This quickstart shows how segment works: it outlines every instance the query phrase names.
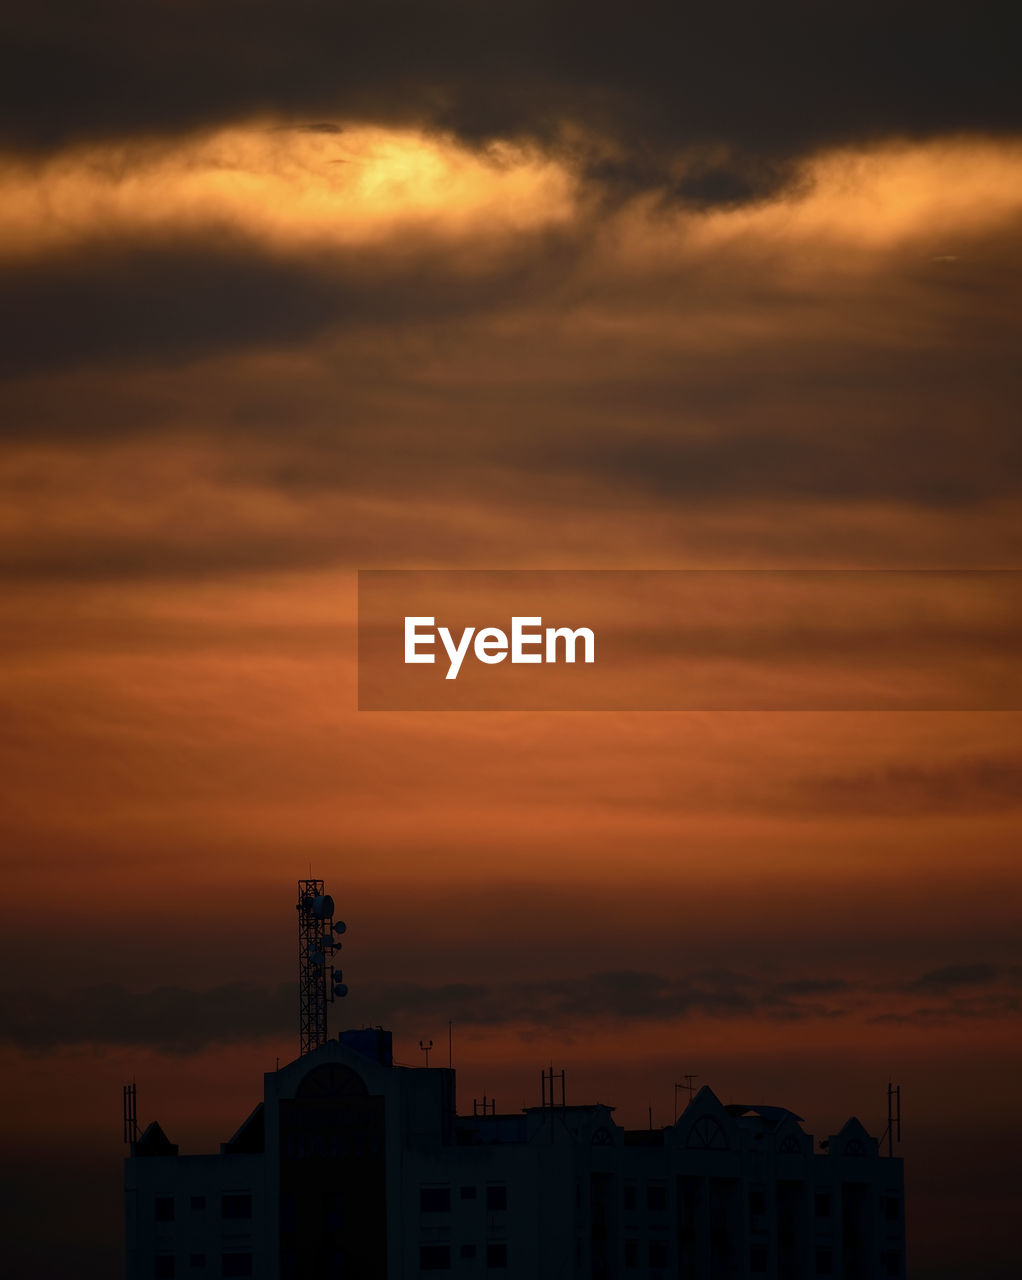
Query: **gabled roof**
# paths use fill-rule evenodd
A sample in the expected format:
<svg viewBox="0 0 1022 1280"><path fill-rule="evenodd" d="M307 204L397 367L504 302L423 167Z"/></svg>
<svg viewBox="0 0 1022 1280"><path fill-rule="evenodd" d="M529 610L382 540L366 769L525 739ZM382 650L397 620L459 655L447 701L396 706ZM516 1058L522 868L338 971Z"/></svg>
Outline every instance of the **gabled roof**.
<svg viewBox="0 0 1022 1280"><path fill-rule="evenodd" d="M264 1152L264 1104L260 1102L228 1141L221 1144L221 1154L256 1154Z"/></svg>
<svg viewBox="0 0 1022 1280"><path fill-rule="evenodd" d="M739 1119L750 1116L755 1116L763 1120L769 1129L776 1129L789 1118L800 1124L804 1119L795 1113L783 1107L769 1105L727 1104L724 1109L734 1118Z"/></svg>
<svg viewBox="0 0 1022 1280"><path fill-rule="evenodd" d="M179 1152L179 1146L170 1142L158 1122L154 1121L149 1124L135 1144L133 1154L138 1157L177 1156Z"/></svg>
<svg viewBox="0 0 1022 1280"><path fill-rule="evenodd" d="M864 1156L877 1154L878 1142L868 1132L859 1120L854 1116L849 1118L838 1133L830 1136L828 1143L830 1155Z"/></svg>

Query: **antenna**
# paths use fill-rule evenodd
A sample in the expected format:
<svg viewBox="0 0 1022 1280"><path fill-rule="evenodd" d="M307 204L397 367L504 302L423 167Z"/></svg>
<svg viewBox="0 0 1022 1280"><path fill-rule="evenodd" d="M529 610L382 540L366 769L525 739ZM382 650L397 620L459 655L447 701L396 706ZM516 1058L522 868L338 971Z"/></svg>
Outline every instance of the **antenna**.
<svg viewBox="0 0 1022 1280"><path fill-rule="evenodd" d="M552 1064L548 1073L545 1069L541 1072L542 1080L542 1108L555 1108L554 1091L554 1081L559 1079L561 1086L561 1098L560 1105L563 1110L566 1106L565 1099L565 1072L562 1068L560 1073L555 1073ZM549 1102L547 1089L549 1083Z"/></svg>
<svg viewBox="0 0 1022 1280"><path fill-rule="evenodd" d="M344 921L334 921L334 900L324 889L324 881L311 878L298 881L298 918L300 1005L300 1052L302 1056L323 1045L327 1039L327 1003L349 994L341 970L328 961L342 946L338 937L347 930Z"/></svg>
<svg viewBox="0 0 1022 1280"><path fill-rule="evenodd" d="M889 1081L887 1089L887 1100L888 1106L887 1127L880 1139L881 1147L886 1137L888 1145L888 1156L893 1157L894 1141L901 1142L901 1106L900 1085L894 1085Z"/></svg>
<svg viewBox="0 0 1022 1280"><path fill-rule="evenodd" d="M123 1141L133 1149L139 1135L137 1116L137 1093L135 1081L123 1086Z"/></svg>
<svg viewBox="0 0 1022 1280"><path fill-rule="evenodd" d="M425 1056L425 1065L428 1069L429 1063L429 1052L433 1049L434 1043L432 1039L425 1041L420 1039L419 1043L419 1047Z"/></svg>
<svg viewBox="0 0 1022 1280"><path fill-rule="evenodd" d="M684 1073L682 1083L675 1083L674 1088L675 1109L674 1122L677 1123L678 1117L678 1091L683 1090L687 1091L689 1095L689 1103L691 1103L694 1093L694 1080L699 1077L694 1073Z"/></svg>

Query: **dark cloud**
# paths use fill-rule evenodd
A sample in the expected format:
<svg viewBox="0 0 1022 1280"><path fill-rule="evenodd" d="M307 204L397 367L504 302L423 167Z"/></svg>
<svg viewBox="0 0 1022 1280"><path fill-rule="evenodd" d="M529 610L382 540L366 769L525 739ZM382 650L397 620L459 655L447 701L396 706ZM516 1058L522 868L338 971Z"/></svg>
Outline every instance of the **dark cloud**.
<svg viewBox="0 0 1022 1280"><path fill-rule="evenodd" d="M985 962L950 964L927 972L910 984L910 990L931 992L937 994L943 994L962 986L978 986L987 984L1008 972L1004 967Z"/></svg>
<svg viewBox="0 0 1022 1280"><path fill-rule="evenodd" d="M612 970L575 978L492 983L439 983L396 982L364 985L342 1012L401 1027L413 1018L452 1019L460 1025L487 1027L510 1025L571 1028L595 1020L669 1022L695 1016L726 1019L758 1017L781 1021L838 1017L861 1009L864 998L889 999L890 988L853 984L842 978L778 979L719 967L673 976L646 970ZM139 993L111 983L60 995L7 991L0 999L4 1040L29 1051L79 1043L149 1046L168 1053L194 1053L209 1046L246 1042L290 1033L295 1019L297 992L291 983L265 989L254 984L234 983L203 991L167 986ZM959 979L935 973L902 984L901 992L944 994L963 981L974 987L993 987L1010 971L990 965L963 965L953 971L969 976ZM940 1009L942 1016L968 1016L973 1010L950 1003ZM880 1014L879 1018L928 1018L933 1011ZM993 993L980 1008L1003 1010L1005 996Z"/></svg>
<svg viewBox="0 0 1022 1280"><path fill-rule="evenodd" d="M170 1053L193 1052L212 1044L229 1044L256 1040L289 1027L296 1019L297 991L292 983L268 988L238 982L199 992L181 987L161 987L145 992L133 992L118 984L110 983L60 994L37 992L22 989L4 991L0 997L4 1040L32 1051L79 1043L119 1045L147 1045Z"/></svg>
<svg viewBox="0 0 1022 1280"><path fill-rule="evenodd" d="M245 254L239 246L178 245L122 248L107 244L45 262L8 268L2 273L6 310L0 373L7 376L114 360L130 365L153 357L167 363L212 354L227 347L298 342L320 331L345 306L345 300L311 269Z"/></svg>
<svg viewBox="0 0 1022 1280"><path fill-rule="evenodd" d="M186 529L169 530L127 538L96 533L76 540L36 538L32 544L13 548L6 558L0 553L0 579L8 581L136 581L140 580L193 581L259 572L332 567L349 564L361 555L364 541L352 528L327 529L309 529L283 538L278 532L245 530L191 536Z"/></svg>
<svg viewBox="0 0 1022 1280"><path fill-rule="evenodd" d="M846 981L839 979L817 978L786 980L777 984L774 990L782 997L796 998L804 996L819 995L835 995L849 989L849 985Z"/></svg>
<svg viewBox="0 0 1022 1280"><path fill-rule="evenodd" d="M455 1018L459 1023L486 1025L510 1022L553 1026L597 1019L610 1019L667 1021L697 1015L726 1018L760 1015L781 1019L830 1016L838 1009L805 997L833 995L844 989L844 983L834 982L804 990L802 984L775 983L726 969L706 969L679 978L642 970L624 970L595 973L583 978L527 982L489 987L429 987L413 984L386 987L376 993L374 1004L383 1006L386 1018L402 1018L411 1013Z"/></svg>
<svg viewBox="0 0 1022 1280"><path fill-rule="evenodd" d="M877 1023L926 1026L946 1024L953 1021L967 1021L983 1018L1003 1019L1013 1017L1022 1007L1022 966L979 961L953 963L930 970L914 980L900 985L897 990L907 997L929 997L931 1004L891 1009L872 1015L870 1020Z"/></svg>
<svg viewBox="0 0 1022 1280"><path fill-rule="evenodd" d="M450 1018L467 1025L494 1026L512 1023L555 1026L595 1018L671 1020L697 1014L727 1018L759 1014L782 1019L830 1015L838 1010L811 998L842 992L841 982L803 989L802 984L773 984L726 970L705 970L680 979L644 971L612 971L575 979L493 984L442 984L396 983L367 986L359 992L358 1005L375 1020L400 1023L411 1015ZM203 991L168 986L137 994L113 983L72 992L63 997L26 992L4 992L2 1024L6 1041L31 1050L84 1042L149 1046L171 1053L196 1052L210 1045L242 1042L288 1033L294 1021L298 995L291 984L267 989L239 982Z"/></svg>
<svg viewBox="0 0 1022 1280"><path fill-rule="evenodd" d="M263 346L286 347L307 342L326 331L442 321L503 306L549 286L555 270L566 270L576 251L563 240L525 237L479 270L472 269L470 249L460 258L437 256L432 245L403 243L401 254L364 248L284 256L263 252L240 236L212 228L201 236L156 243L144 240L79 245L71 252L0 268L5 304L0 377L107 363L125 367L153 362L171 365L234 350Z"/></svg>
<svg viewBox="0 0 1022 1280"><path fill-rule="evenodd" d="M958 506L1016 488L1015 448L999 430L1000 424L990 423L986 450L979 439L977 452L964 462L948 443L936 442L932 452L918 449L918 441L928 431L922 422L861 422L858 435L835 427L835 421L849 416L834 387L833 400L824 392L819 399L819 413L834 409L833 419L813 438L803 438L791 425L771 431L765 414L759 429L724 428L709 438L694 438L683 429L662 431L658 439L593 441L583 466L595 473L617 477L621 487L633 487L669 500L694 501L732 497L752 500L772 496L787 500L818 498L847 501L868 495L878 499L903 497L938 506ZM558 443L554 438L543 452L548 466L555 470L569 466L568 451L579 466L573 442ZM1001 442L1010 456L1008 469L993 464L993 453L1001 454ZM743 380L751 396L753 376L746 369ZM868 378L868 359L863 361L863 375Z"/></svg>
<svg viewBox="0 0 1022 1280"><path fill-rule="evenodd" d="M956 759L943 766L916 764L893 764L871 771L808 780L800 792L800 802L835 813L910 817L922 814L997 812L1016 810L1022 805L1022 760L1012 757L997 758Z"/></svg>
<svg viewBox="0 0 1022 1280"><path fill-rule="evenodd" d="M464 490L481 474L491 493L498 474L511 497L535 496L538 472L549 492L565 485L686 503L738 500L903 500L946 508L1016 495L1022 470L1022 441L1015 427L1014 362L1019 323L1008 307L1020 270L1003 234L973 243L977 261L950 268L904 260L883 265L852 284L826 272L795 290L785 282L783 262L751 260L736 248L634 275L600 264L585 225L506 240L470 240L444 252L426 237L371 248L276 255L220 228L176 240L95 244L2 271L6 308L0 370L9 380L3 431L20 439L108 440L192 429L198 419L209 439L247 441L235 464L248 480L304 499L357 486L420 490L425 467L433 484ZM294 371L281 362L221 368L212 406L209 377L185 366L261 351L312 350L316 358ZM602 328L596 317L634 316L637 335ZM85 395L54 379L70 371L94 373ZM144 371L179 371L174 386L137 380ZM275 455L248 447L256 437L277 444Z"/></svg>
<svg viewBox="0 0 1022 1280"><path fill-rule="evenodd" d="M1022 117L1016 86L1017 14L1010 8L975 10L954 2L822 5L796 0L766 7L751 0L725 6L679 5L660 0L625 12L615 3L572 0L497 0L484 6L465 0L426 5L410 0L356 7L315 0L285 5L278 0L238 0L213 6L160 3L143 6L112 0L87 7L62 0L7 9L0 65L4 138L15 148L45 148L76 139L183 130L269 111L322 124L353 119L451 129L472 142L508 136L558 138L566 122L616 143L630 158L614 175L619 182L670 186L672 154L691 147L726 151L683 196L728 202L756 195L784 178L787 160L823 143L971 129L993 132L1017 127Z"/></svg>

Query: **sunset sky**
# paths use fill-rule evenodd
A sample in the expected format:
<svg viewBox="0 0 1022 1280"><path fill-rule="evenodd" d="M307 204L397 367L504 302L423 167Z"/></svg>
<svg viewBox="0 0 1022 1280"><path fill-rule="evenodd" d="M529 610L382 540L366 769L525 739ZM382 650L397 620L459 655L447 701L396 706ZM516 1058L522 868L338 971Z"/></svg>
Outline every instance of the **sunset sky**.
<svg viewBox="0 0 1022 1280"><path fill-rule="evenodd" d="M903 1086L910 1275L923 1280L1017 1275L1022 1046L1022 712L356 712L357 569L1021 569L1022 135L1016 32L961 4L702 6L397 0L346 11L334 3L104 3L9 6L0 40L0 273L4 306L0 456L0 811L4 856L0 1054L6 1095L3 1214L12 1276L116 1277L121 1251L120 1086L135 1077L142 1123L156 1118L184 1151L215 1150L261 1096L262 1072L297 1053L295 880L322 876L349 925L343 960L351 995L330 1025L392 1025L401 1062L420 1062L419 1038L454 1039L461 1108L485 1092L508 1111L537 1101L541 1067L566 1068L569 1101L608 1101L627 1125L673 1120L674 1084L690 1071L727 1101L788 1105L823 1139L853 1113L879 1136L890 1078ZM68 1238L53 1238L54 1200L67 1201Z"/></svg>

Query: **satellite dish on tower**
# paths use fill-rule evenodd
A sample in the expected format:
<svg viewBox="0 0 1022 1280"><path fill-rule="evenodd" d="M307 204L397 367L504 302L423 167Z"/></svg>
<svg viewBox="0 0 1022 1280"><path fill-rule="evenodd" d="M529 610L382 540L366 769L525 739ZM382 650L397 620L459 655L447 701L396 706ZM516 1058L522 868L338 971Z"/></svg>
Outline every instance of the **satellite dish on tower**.
<svg viewBox="0 0 1022 1280"><path fill-rule="evenodd" d="M347 997L348 991L339 968L335 969L332 960L342 947L338 936L346 932L345 922L333 920L335 905L333 897L325 892L324 881L311 878L298 881L299 967L300 988L299 1009L300 1041L302 1055L312 1052L327 1043L327 1006L333 999Z"/></svg>

